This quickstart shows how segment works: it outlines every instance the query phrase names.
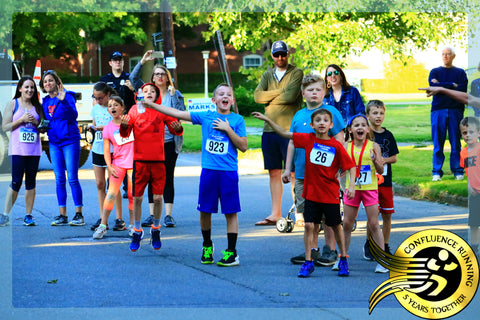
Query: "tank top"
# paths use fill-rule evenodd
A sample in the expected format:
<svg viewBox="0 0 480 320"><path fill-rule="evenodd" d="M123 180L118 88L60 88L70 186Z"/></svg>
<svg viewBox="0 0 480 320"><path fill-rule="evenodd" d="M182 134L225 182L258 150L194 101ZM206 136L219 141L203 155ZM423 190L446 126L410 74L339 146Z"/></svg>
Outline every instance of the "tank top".
<svg viewBox="0 0 480 320"><path fill-rule="evenodd" d="M367 139L367 143L363 153L362 159L362 163L360 165L359 162L360 155L362 148L357 148L354 144L353 153L352 157L352 143L354 142L349 142L347 146L347 152L354 161L357 167L357 180L356 178L355 190L378 190L378 184L376 176L375 167L373 162L371 159L370 152L373 148L373 141ZM347 185L349 185L349 175L347 175ZM359 169L361 173L358 173Z"/></svg>
<svg viewBox="0 0 480 320"><path fill-rule="evenodd" d="M9 155L32 156L40 156L42 151L41 144L40 136L35 125L31 124L22 123L21 125L11 132L9 146ZM19 119L27 112L27 110L19 106L18 99L15 99L15 105L13 110L14 112L12 122L16 121ZM28 111L39 122L40 117L34 106L32 109Z"/></svg>

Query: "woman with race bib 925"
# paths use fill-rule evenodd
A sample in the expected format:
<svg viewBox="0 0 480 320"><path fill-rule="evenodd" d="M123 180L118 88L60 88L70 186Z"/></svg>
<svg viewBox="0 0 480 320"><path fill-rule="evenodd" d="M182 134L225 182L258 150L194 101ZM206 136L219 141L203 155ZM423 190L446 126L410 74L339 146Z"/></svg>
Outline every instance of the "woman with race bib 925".
<svg viewBox="0 0 480 320"><path fill-rule="evenodd" d="M43 117L43 112L38 93L34 80L29 76L24 76L19 80L14 97L7 105L3 115L2 128L5 132L11 131L9 147L8 153L11 158L12 181L5 197L5 206L4 213L0 215L0 226L5 226L9 224L9 214L17 198L22 184L23 177L25 174L25 201L26 213L24 219L24 226L36 226L32 213L36 191L36 176L42 151L40 139L37 127Z"/></svg>

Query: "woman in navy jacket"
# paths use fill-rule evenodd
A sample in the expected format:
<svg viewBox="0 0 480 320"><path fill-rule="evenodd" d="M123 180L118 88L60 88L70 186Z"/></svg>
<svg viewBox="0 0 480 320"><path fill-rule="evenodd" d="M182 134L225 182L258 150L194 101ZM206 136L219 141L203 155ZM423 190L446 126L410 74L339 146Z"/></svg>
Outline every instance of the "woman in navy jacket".
<svg viewBox="0 0 480 320"><path fill-rule="evenodd" d="M75 93L71 91L66 91L61 80L54 71L50 70L43 73L40 83L40 87L43 92L48 94L43 99L43 108L46 120L48 120L50 128L48 131L49 145L49 153L55 176L57 199L59 207L60 215L55 217L52 226L67 225L68 221L66 205L67 196L65 170L66 170L75 206L76 215L69 225L76 226L84 225L84 220L82 214L83 203L82 192L78 177L80 150L80 135L76 119L78 115L76 108L76 100Z"/></svg>
<svg viewBox="0 0 480 320"><path fill-rule="evenodd" d="M327 83L327 92L323 100L323 104L334 106L341 113L345 125L352 116L358 114L365 114L365 106L358 90L347 82L344 72L337 64L331 64L326 68L325 75L325 79Z"/></svg>

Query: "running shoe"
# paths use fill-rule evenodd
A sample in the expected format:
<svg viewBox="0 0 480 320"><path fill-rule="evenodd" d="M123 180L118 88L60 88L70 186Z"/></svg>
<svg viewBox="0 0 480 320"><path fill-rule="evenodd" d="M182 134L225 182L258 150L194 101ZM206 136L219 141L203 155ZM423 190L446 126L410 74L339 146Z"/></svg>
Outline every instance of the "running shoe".
<svg viewBox="0 0 480 320"><path fill-rule="evenodd" d="M337 260L333 266L331 270L334 271L339 271L339 264L340 260L338 258Z"/></svg>
<svg viewBox="0 0 480 320"><path fill-rule="evenodd" d="M298 274L298 277L309 277L312 272L313 274L314 269L314 265L313 261L305 261L302 266Z"/></svg>
<svg viewBox="0 0 480 320"><path fill-rule="evenodd" d="M154 221L154 217L153 215L149 215L149 217L148 217L142 222L141 226L144 227L151 227L153 225Z"/></svg>
<svg viewBox="0 0 480 320"><path fill-rule="evenodd" d="M391 250L388 244L385 244L385 252L391 255L392 255Z"/></svg>
<svg viewBox="0 0 480 320"><path fill-rule="evenodd" d="M132 241L130 245L130 250L134 252L137 251L140 247L140 243L143 238L144 234L143 229L138 230L134 228L133 229L134 231L132 237Z"/></svg>
<svg viewBox="0 0 480 320"><path fill-rule="evenodd" d="M91 226L91 230L94 231L98 228L98 225L99 227L101 223L101 219L99 219L92 225ZM109 227L107 223L106 228L106 230L109 230Z"/></svg>
<svg viewBox="0 0 480 320"><path fill-rule="evenodd" d="M228 250L222 251L223 256L224 255L222 259L217 262L217 265L220 266L230 267L231 266L238 266L239 264L239 258L236 252L232 251L227 249Z"/></svg>
<svg viewBox="0 0 480 320"><path fill-rule="evenodd" d="M35 226L36 224L34 220L32 215L31 214L27 214L24 218L24 225L27 226Z"/></svg>
<svg viewBox="0 0 480 320"><path fill-rule="evenodd" d="M376 268L375 269L375 273L387 273L390 271L384 267L380 264L377 264Z"/></svg>
<svg viewBox="0 0 480 320"><path fill-rule="evenodd" d="M364 245L363 250L363 259L369 261L373 261L374 259L370 251L369 247L368 240L367 240Z"/></svg>
<svg viewBox="0 0 480 320"><path fill-rule="evenodd" d="M161 248L160 231L160 226L156 227L156 228L152 226L150 230L151 236L151 243L154 250L158 250Z"/></svg>
<svg viewBox="0 0 480 320"><path fill-rule="evenodd" d="M129 237L132 237L134 232L133 228L135 227L133 225L129 225L128 230ZM108 227L107 228L108 230Z"/></svg>
<svg viewBox="0 0 480 320"><path fill-rule="evenodd" d="M170 215L166 215L164 219L164 226L167 227L175 227L176 225L174 218Z"/></svg>
<svg viewBox="0 0 480 320"><path fill-rule="evenodd" d="M2 214L4 213L0 214L0 227L8 226L9 224L9 216L6 214Z"/></svg>
<svg viewBox="0 0 480 320"><path fill-rule="evenodd" d="M339 259L339 265L338 275L343 277L344 276L348 276L349 274L348 264L347 259L346 257L343 257Z"/></svg>
<svg viewBox="0 0 480 320"><path fill-rule="evenodd" d="M334 265L337 260L338 254L336 250L331 250L329 246L325 244L322 250L322 254L318 259L314 259L314 261L315 265L320 266L330 266Z"/></svg>
<svg viewBox="0 0 480 320"><path fill-rule="evenodd" d="M53 226L63 226L68 225L68 217L63 215L59 215L54 218L55 220L50 224Z"/></svg>
<svg viewBox="0 0 480 320"><path fill-rule="evenodd" d="M213 243L212 246L207 247L203 247L203 250L201 259L201 263L204 264L213 264L214 262L213 256L214 250Z"/></svg>
<svg viewBox="0 0 480 320"><path fill-rule="evenodd" d="M290 261L294 264L303 264L305 261L305 253L302 253L297 256L291 258ZM317 250L312 248L311 251L311 258L313 259L314 263L320 258L320 252Z"/></svg>
<svg viewBox="0 0 480 320"><path fill-rule="evenodd" d="M69 224L71 225L69 226L81 226L85 225L84 219L82 214L83 213L77 212L72 220Z"/></svg>
<svg viewBox="0 0 480 320"><path fill-rule="evenodd" d="M126 230L126 226L124 221L120 219L116 219L115 221L115 225L113 227L113 231L121 231Z"/></svg>
<svg viewBox="0 0 480 320"><path fill-rule="evenodd" d="M95 231L93 235L93 239L102 239L105 234L107 233L107 229L105 225L100 225Z"/></svg>

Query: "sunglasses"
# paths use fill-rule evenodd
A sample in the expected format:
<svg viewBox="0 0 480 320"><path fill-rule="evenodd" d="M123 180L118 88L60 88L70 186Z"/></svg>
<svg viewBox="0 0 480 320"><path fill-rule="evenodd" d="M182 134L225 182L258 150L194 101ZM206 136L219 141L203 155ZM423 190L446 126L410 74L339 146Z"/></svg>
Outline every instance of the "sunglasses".
<svg viewBox="0 0 480 320"><path fill-rule="evenodd" d="M336 71L331 72L333 71L330 71L326 73L327 77L329 77L333 75L331 74L335 75L339 75L340 73L339 71L335 70Z"/></svg>
<svg viewBox="0 0 480 320"><path fill-rule="evenodd" d="M50 74L54 74L56 73L52 70L47 70L42 73L45 75Z"/></svg>
<svg viewBox="0 0 480 320"><path fill-rule="evenodd" d="M276 52L278 53L274 53L273 56L273 57L278 58L279 56L284 57L288 56L287 55L287 53L283 52Z"/></svg>

